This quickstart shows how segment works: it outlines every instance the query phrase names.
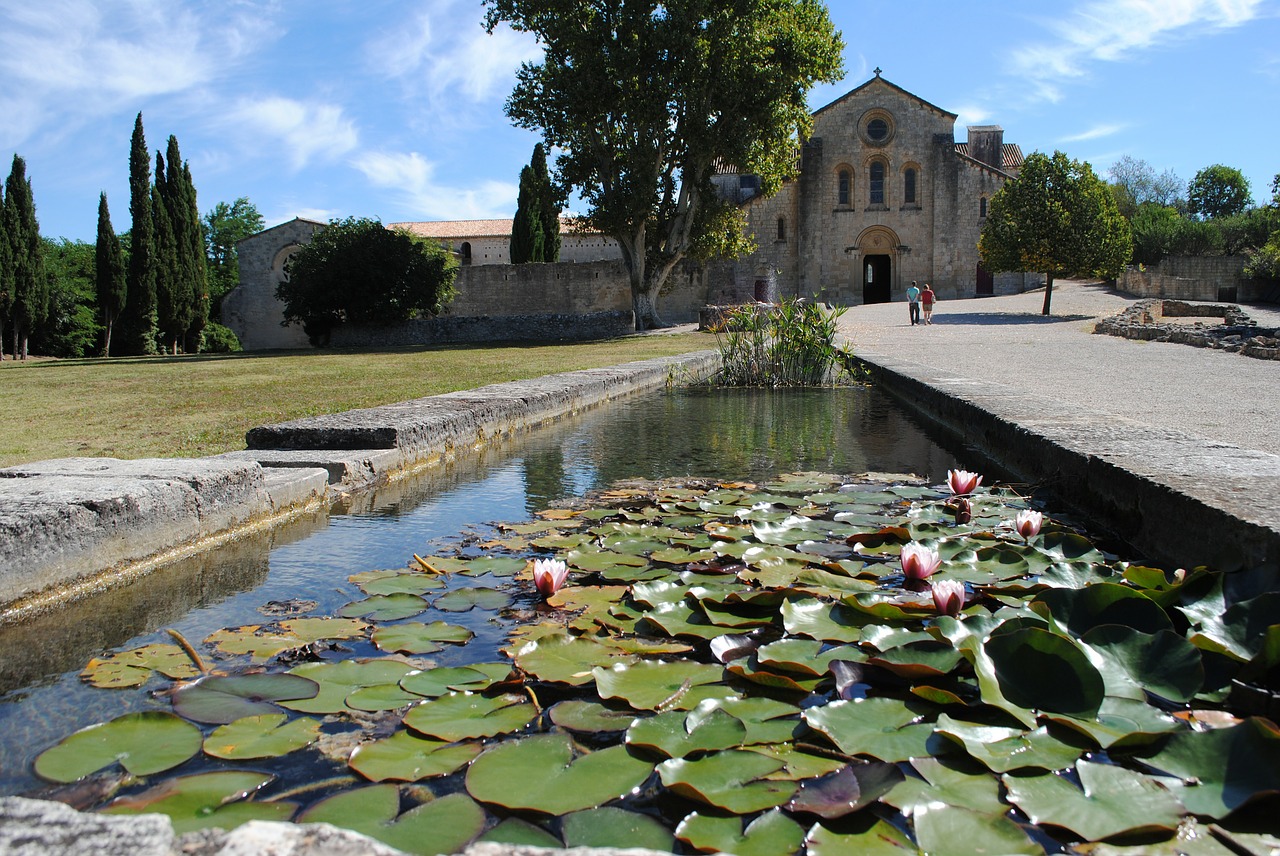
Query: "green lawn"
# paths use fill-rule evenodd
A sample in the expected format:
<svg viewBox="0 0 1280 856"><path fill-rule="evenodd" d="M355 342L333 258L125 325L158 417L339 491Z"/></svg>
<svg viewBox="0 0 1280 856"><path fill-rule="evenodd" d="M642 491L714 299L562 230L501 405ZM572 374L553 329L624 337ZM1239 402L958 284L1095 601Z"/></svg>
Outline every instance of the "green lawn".
<svg viewBox="0 0 1280 856"><path fill-rule="evenodd" d="M0 467L45 459L75 456L148 457L197 457L243 448L247 429L306 416L384 404L507 381L714 348L715 336L703 332L638 336L586 344L459 346L334 352L319 350L246 355L14 362L0 362L0 400L4 401L5 425L0 431Z"/></svg>

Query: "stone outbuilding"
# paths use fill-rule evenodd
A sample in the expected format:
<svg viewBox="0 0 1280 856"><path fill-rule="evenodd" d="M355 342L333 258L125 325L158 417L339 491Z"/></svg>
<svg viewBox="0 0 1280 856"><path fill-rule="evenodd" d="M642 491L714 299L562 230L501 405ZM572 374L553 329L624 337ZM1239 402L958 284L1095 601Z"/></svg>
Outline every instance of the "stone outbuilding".
<svg viewBox="0 0 1280 856"><path fill-rule="evenodd" d="M388 224L386 228L403 230L418 237L434 239L453 252L463 266L476 265L510 264L510 243L513 225L513 219L401 222ZM559 261L569 263L580 263L617 260L622 257L616 241L597 233L572 231L570 219L563 218L561 224L561 246Z"/></svg>
<svg viewBox="0 0 1280 856"><path fill-rule="evenodd" d="M930 103L884 79L877 68L876 76L814 113L812 135L800 145L799 175L770 197L759 196L752 177L727 171L715 179L723 192L740 198L757 245L756 253L731 265L735 292L771 300L781 297L809 297L840 306L902 300L910 282L931 283L941 299L1021 292L1044 282L1041 274L988 274L979 264L977 244L991 197L1018 172L1024 159L1019 145L1004 142L1000 125L970 126L964 142L955 141L956 115Z"/></svg>
<svg viewBox="0 0 1280 856"><path fill-rule="evenodd" d="M223 323L234 331L245 350L311 347L301 325L281 326L283 305L275 296L275 287L284 277L284 266L291 255L301 246L309 243L315 233L328 224L313 220L296 218L246 238L237 244L240 285L224 296L221 310Z"/></svg>

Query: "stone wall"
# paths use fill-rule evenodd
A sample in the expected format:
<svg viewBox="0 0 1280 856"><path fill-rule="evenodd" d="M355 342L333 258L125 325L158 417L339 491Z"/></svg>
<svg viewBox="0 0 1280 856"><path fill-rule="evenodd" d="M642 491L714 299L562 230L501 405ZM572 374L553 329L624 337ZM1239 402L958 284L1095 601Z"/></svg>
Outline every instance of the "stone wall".
<svg viewBox="0 0 1280 856"><path fill-rule="evenodd" d="M1156 266L1128 266L1118 279L1118 288L1140 297L1201 301L1250 302L1269 299L1263 285L1243 276L1244 256L1168 256Z"/></svg>
<svg viewBox="0 0 1280 856"><path fill-rule="evenodd" d="M336 346L398 345L503 340L580 340L614 337L634 328L629 278L621 261L599 261L584 264L562 263L519 265L494 264L461 266L456 282L457 295L440 319L426 319L392 328L336 329L330 343ZM324 224L296 219L247 239L239 244L241 285L224 298L223 318L246 350L311 348L299 324L282 328L283 306L274 295L288 256ZM672 271L658 307L660 315L671 324L697 322L699 309L707 303L709 284L717 280L696 264L686 263Z"/></svg>

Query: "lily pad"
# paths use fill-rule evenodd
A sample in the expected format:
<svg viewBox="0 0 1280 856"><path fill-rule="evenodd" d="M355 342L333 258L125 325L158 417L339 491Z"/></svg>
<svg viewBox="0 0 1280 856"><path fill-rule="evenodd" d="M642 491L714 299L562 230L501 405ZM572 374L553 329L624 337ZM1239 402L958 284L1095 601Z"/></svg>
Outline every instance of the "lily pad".
<svg viewBox="0 0 1280 856"><path fill-rule="evenodd" d="M836 772L801 782L799 789L787 806L789 811L813 814L826 819L842 817L873 803L905 779L904 775L896 764L876 762L845 765Z"/></svg>
<svg viewBox="0 0 1280 856"><path fill-rule="evenodd" d="M1055 622L1077 636L1102 625L1121 625L1149 635L1173 628L1168 616L1160 606L1141 592L1130 587L1108 582L1101 582L1080 589L1058 588L1046 590L1037 595L1031 603L1031 609L1052 616Z"/></svg>
<svg viewBox="0 0 1280 856"><path fill-rule="evenodd" d="M407 673L398 683L401 688L420 697L434 698L453 692L478 692L486 689L507 676L510 671L509 665L504 663L485 663L459 667L440 667Z"/></svg>
<svg viewBox="0 0 1280 856"><path fill-rule="evenodd" d="M378 628L372 635L372 641L380 650L413 654L433 653L442 649L441 642L460 644L469 641L475 634L467 628L440 621L430 623L414 622L394 624Z"/></svg>
<svg viewBox="0 0 1280 856"><path fill-rule="evenodd" d="M230 830L252 820L281 822L289 820L297 809L297 804L285 801L261 802L246 799L275 779L271 774L236 771L220 771L170 779L141 793L117 799L99 811L109 814L140 814L159 813L167 815L172 822L175 834L181 835L195 830L214 827Z"/></svg>
<svg viewBox="0 0 1280 856"><path fill-rule="evenodd" d="M599 734L618 732L626 730L637 717L633 711L618 711L607 707L597 702L570 700L558 703L549 709L548 713L552 721L559 727L580 733Z"/></svg>
<svg viewBox="0 0 1280 856"><path fill-rule="evenodd" d="M405 731L400 731L388 738L360 744L352 753L348 765L367 779L376 782L391 780L409 782L451 774L474 759L483 749L479 744L445 742L419 737Z"/></svg>
<svg viewBox="0 0 1280 856"><path fill-rule="evenodd" d="M811 727L827 736L845 753L851 755L861 754L892 762L928 754L928 741L933 732L933 726L921 721L932 709L924 704L883 697L852 701L840 700L804 711L803 718Z"/></svg>
<svg viewBox="0 0 1280 856"><path fill-rule="evenodd" d="M72 782L117 762L135 776L147 776L177 767L200 751L202 736L198 728L170 713L158 711L145 711L121 716L109 722L92 725L78 731L41 753L34 762L34 771L42 778L57 782Z"/></svg>
<svg viewBox="0 0 1280 856"><path fill-rule="evenodd" d="M668 758L685 756L697 752L734 748L742 745L746 738L747 730L745 723L717 707L704 717L682 711L670 711L653 716L637 719L628 730L625 743L634 748L651 751Z"/></svg>
<svg viewBox="0 0 1280 856"><path fill-rule="evenodd" d="M300 618L267 627L258 624L220 630L203 640L225 654L251 655L256 661L266 659L286 650L300 647L324 639L345 639L363 635L368 626L365 622L352 618Z"/></svg>
<svg viewBox="0 0 1280 856"><path fill-rule="evenodd" d="M884 820L873 817L865 820L860 814L854 823L842 823L835 828L822 824L815 825L808 832L805 840L807 856L848 856L853 853L859 856L909 856L920 852L904 831Z"/></svg>
<svg viewBox="0 0 1280 856"><path fill-rule="evenodd" d="M994 772L1000 773L1027 768L1034 768L1052 771L1066 768L1075 762L1087 747L1075 745L1084 742L1078 738L1071 743L1058 739L1044 727L1029 730L959 721L944 714L939 717L935 732L950 737L962 744L969 755Z"/></svg>
<svg viewBox="0 0 1280 856"><path fill-rule="evenodd" d="M650 816L609 806L567 814L561 821L561 831L565 847L625 848L639 848L667 852L673 850L674 838L670 830Z"/></svg>
<svg viewBox="0 0 1280 856"><path fill-rule="evenodd" d="M162 643L154 643L134 649L90 660L80 675L81 679L97 688L122 688L142 686L156 671L173 680L193 678L199 674L188 655L177 645Z"/></svg>
<svg viewBox="0 0 1280 856"><path fill-rule="evenodd" d="M1175 702L1187 702L1201 689L1205 674L1200 651L1179 634L1166 630L1150 634L1119 625L1104 625L1090 629L1080 640L1106 662L1100 670L1107 687L1107 694L1113 696L1124 695L1144 700L1147 693Z"/></svg>
<svg viewBox="0 0 1280 856"><path fill-rule="evenodd" d="M364 834L405 852L428 856L460 852L483 831L487 818L482 808L464 794L451 794L420 805L400 815L400 789L390 783L341 792L316 804L299 816L298 823L328 823Z"/></svg>
<svg viewBox="0 0 1280 856"><path fill-rule="evenodd" d="M404 594L421 595L428 591L444 587L445 583L440 576L409 569L381 570L369 571L350 576L349 581L355 584L367 595L379 595Z"/></svg>
<svg viewBox="0 0 1280 856"><path fill-rule="evenodd" d="M1221 818L1259 797L1280 792L1280 729L1268 720L1252 717L1234 727L1203 732L1182 732L1173 735L1159 752L1145 762L1156 771L1182 778L1182 786L1175 789L1175 793L1188 810L1203 817Z"/></svg>
<svg viewBox="0 0 1280 856"><path fill-rule="evenodd" d="M383 595L373 595L363 600L348 604L340 609L338 614L345 617L364 617L378 621L393 621L414 616L426 611L430 605L425 599L415 594L396 593Z"/></svg>
<svg viewBox="0 0 1280 856"><path fill-rule="evenodd" d="M320 688L316 682L300 675L260 673L235 676L209 676L180 688L173 696L172 701L175 712L187 719L203 723L226 724L244 717L281 712L275 702L293 702L315 698Z"/></svg>
<svg viewBox="0 0 1280 856"><path fill-rule="evenodd" d="M604 699L620 698L638 710L657 710L664 709L689 710L708 698L724 698L734 694L730 688L719 683L723 674L722 667L683 660L670 662L644 661L633 663L619 663L607 668L596 666L593 671L599 696Z"/></svg>
<svg viewBox="0 0 1280 856"><path fill-rule="evenodd" d="M466 788L476 799L515 810L530 810L558 816L595 807L629 793L649 778L653 765L632 756L624 746L615 746L587 754L578 754L570 737L563 735L539 735L492 746L473 761L466 774Z"/></svg>
<svg viewBox="0 0 1280 856"><path fill-rule="evenodd" d="M538 826L516 817L508 817L483 834L478 840L480 842L521 846L560 849L564 846L560 839Z"/></svg>
<svg viewBox="0 0 1280 856"><path fill-rule="evenodd" d="M398 691L398 683L402 677L414 669L409 664L390 659L367 659L331 662L305 663L290 670L289 676L310 679L319 685L319 691L312 697L283 702L283 706L299 712L322 714L335 714L348 710L347 698L359 690L374 687L390 687L393 692Z"/></svg>
<svg viewBox="0 0 1280 856"><path fill-rule="evenodd" d="M205 739L203 747L205 754L222 759L237 760L278 757L306 746L318 740L320 724L317 720L305 717L289 721L286 714L279 713L247 717L219 727Z"/></svg>
<svg viewBox="0 0 1280 856"><path fill-rule="evenodd" d="M465 612L475 608L486 610L501 610L510 604L510 597L504 592L490 587L470 587L456 589L438 597L432 604L438 610L450 612Z"/></svg>
<svg viewBox="0 0 1280 856"><path fill-rule="evenodd" d="M781 611L784 626L788 634L796 636L806 636L819 640L844 643L857 642L860 637L860 628L868 622L867 618L844 604L830 603L813 598L784 602Z"/></svg>
<svg viewBox="0 0 1280 856"><path fill-rule="evenodd" d="M490 698L470 693L452 693L413 707L404 717L404 724L417 732L446 741L454 741L494 736L520 730L535 718L537 711L523 695L505 694Z"/></svg>
<svg viewBox="0 0 1280 856"><path fill-rule="evenodd" d="M995 632L984 644L985 651L991 659L1002 696L1016 706L1084 717L1096 713L1105 695L1105 687L1102 677L1083 650L1066 637L1038 628L1023 628L1007 632Z"/></svg>
<svg viewBox="0 0 1280 856"><path fill-rule="evenodd" d="M679 795L738 814L746 814L783 805L790 800L796 789L795 782L770 780L768 776L784 769L786 765L782 760L750 751L729 750L711 754L696 760L674 758L659 764L657 770L664 786Z"/></svg>
<svg viewBox="0 0 1280 856"><path fill-rule="evenodd" d="M797 851L804 842L805 832L797 823L775 808L760 815L744 828L742 817L714 817L694 812L683 819L676 830L676 837L699 852L716 852L731 853L737 856L789 856Z"/></svg>
<svg viewBox="0 0 1280 856"><path fill-rule="evenodd" d="M1059 776L1049 773L1030 776L1005 775L1003 779L1010 801L1019 807L1033 823L1063 827L1088 839L1101 839L1128 833L1150 833L1173 830L1178 826L1183 809L1175 795L1150 777L1121 767L1081 760L1076 766L1080 787Z"/></svg>
<svg viewBox="0 0 1280 856"><path fill-rule="evenodd" d="M635 658L622 655L617 650L598 643L594 640L565 633L560 633L542 637L519 646L511 655L517 666L525 672L543 681L579 686L590 683L594 680L592 672L593 667L633 662Z"/></svg>
<svg viewBox="0 0 1280 856"><path fill-rule="evenodd" d="M1042 856L1045 849L1030 839L1024 830L1006 816L994 814L987 814L952 805L938 804L920 807L914 818L914 825L920 850L933 856L970 856L974 853L990 853L1005 856Z"/></svg>

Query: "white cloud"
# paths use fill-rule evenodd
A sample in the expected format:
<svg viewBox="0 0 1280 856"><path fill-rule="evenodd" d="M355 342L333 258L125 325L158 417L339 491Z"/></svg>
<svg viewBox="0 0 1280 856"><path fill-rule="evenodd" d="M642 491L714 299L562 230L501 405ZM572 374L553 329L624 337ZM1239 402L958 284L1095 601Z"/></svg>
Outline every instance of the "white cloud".
<svg viewBox="0 0 1280 856"><path fill-rule="evenodd" d="M359 135L354 122L345 116L340 106L323 103L307 103L282 97L269 97L261 99L241 101L233 112L233 119L248 126L259 134L269 137L281 143L294 170L300 170L313 161L330 162L340 158L356 148L359 142Z"/></svg>
<svg viewBox="0 0 1280 856"><path fill-rule="evenodd" d="M976 104L964 104L954 111L957 113L956 127L960 128L970 125L986 124L992 117L990 109Z"/></svg>
<svg viewBox="0 0 1280 856"><path fill-rule="evenodd" d="M1264 0L1088 0L1066 19L1049 25L1057 37L1051 42L1026 46L1014 52L1012 59L1012 74L1030 87L1037 99L1055 102L1062 98L1061 83L1086 75L1092 63L1123 61L1133 53L1242 25L1261 15Z"/></svg>
<svg viewBox="0 0 1280 856"><path fill-rule="evenodd" d="M105 5L87 0L48 0L39 4L18 0L0 0L0 76L5 82L3 143L17 146L37 133L64 133L123 107L157 96L191 93L236 65L239 58L267 37L263 15L239 15L233 8L213 8L136 0Z"/></svg>
<svg viewBox="0 0 1280 856"><path fill-rule="evenodd" d="M481 219L510 217L514 209L518 188L513 184L488 180L471 189L461 189L440 184L435 181L436 166L416 152L403 153L371 152L357 157L353 164L376 187L393 190L401 216L389 219L431 220L442 219Z"/></svg>
<svg viewBox="0 0 1280 856"><path fill-rule="evenodd" d="M504 98L514 83L515 72L521 63L538 59L542 52L532 35L515 32L505 25L497 27L491 36L481 27L481 18L472 3L436 2L388 28L371 40L365 49L370 66L379 75L399 82L410 100L421 101L432 118L455 120L472 109Z"/></svg>
<svg viewBox="0 0 1280 856"><path fill-rule="evenodd" d="M1123 124L1098 125L1081 132L1060 138L1059 142L1067 143L1088 141L1108 137L1126 129L1129 125Z"/></svg>

